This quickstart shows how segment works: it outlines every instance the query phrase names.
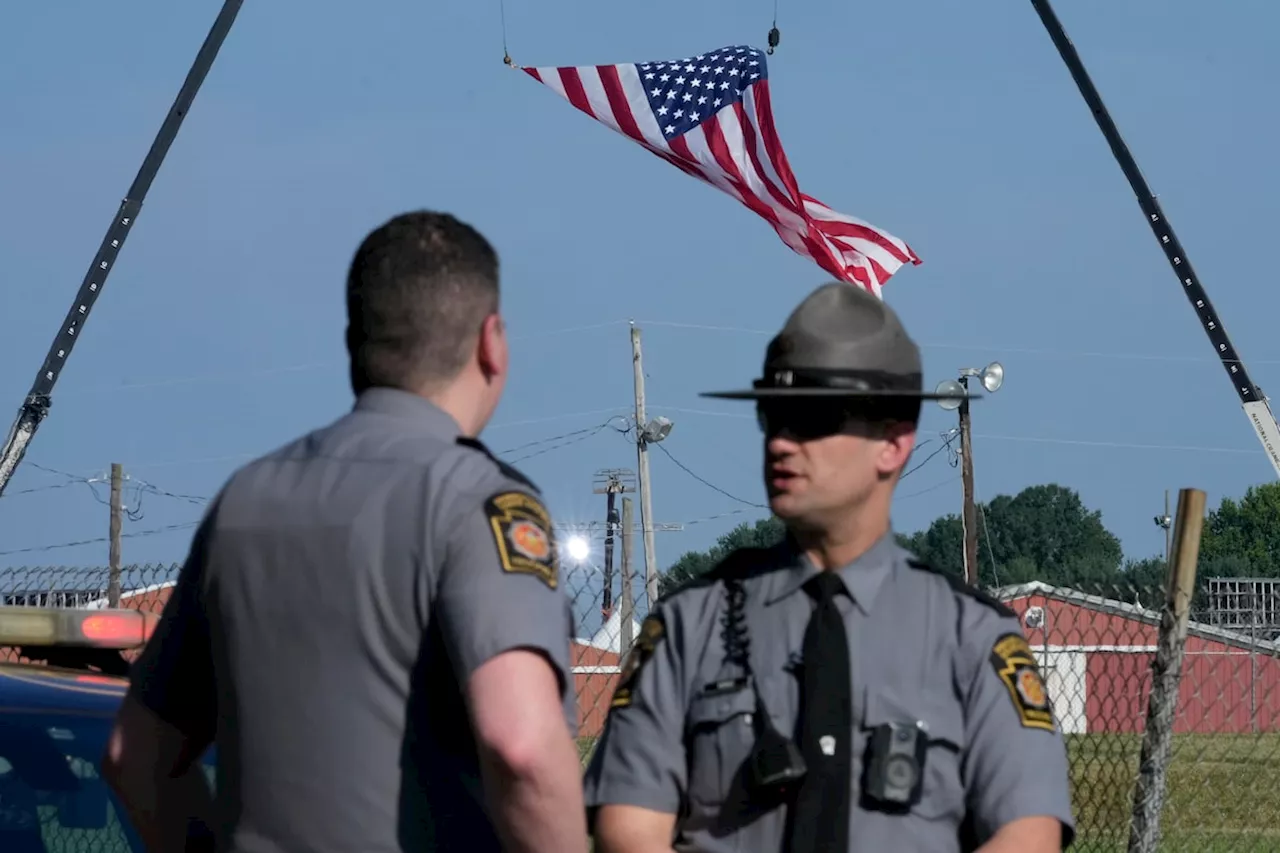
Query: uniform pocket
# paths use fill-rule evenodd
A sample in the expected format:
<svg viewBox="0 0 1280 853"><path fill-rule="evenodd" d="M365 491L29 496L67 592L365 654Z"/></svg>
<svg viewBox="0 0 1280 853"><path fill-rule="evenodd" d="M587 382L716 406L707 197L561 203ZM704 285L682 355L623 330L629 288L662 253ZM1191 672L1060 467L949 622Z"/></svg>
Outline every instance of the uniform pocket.
<svg viewBox="0 0 1280 853"><path fill-rule="evenodd" d="M951 817L959 824L965 813L965 793L961 771L962 754L965 746L964 725L961 708L956 704L926 697L901 698L892 692L867 690L864 708L864 743L869 743L870 730L889 723L923 724L927 739L922 789L918 802L910 809L913 814L932 820ZM865 769L868 757L865 752L859 757Z"/></svg>
<svg viewBox="0 0 1280 853"><path fill-rule="evenodd" d="M722 803L727 796L734 778L749 755L754 739L755 694L749 686L729 693L701 695L692 702L688 714L688 792L690 800L702 806Z"/></svg>

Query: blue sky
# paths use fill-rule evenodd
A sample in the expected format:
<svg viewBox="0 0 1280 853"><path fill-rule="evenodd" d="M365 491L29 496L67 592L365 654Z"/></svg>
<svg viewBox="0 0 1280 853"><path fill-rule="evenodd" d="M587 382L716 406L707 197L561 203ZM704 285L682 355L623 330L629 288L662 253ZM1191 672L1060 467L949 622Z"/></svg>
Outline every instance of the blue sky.
<svg viewBox="0 0 1280 853"><path fill-rule="evenodd" d="M825 274L784 247L761 219L585 117L537 83L503 66L497 3L314 3L247 3L164 167L55 394L54 406L0 507L0 565L105 564L106 544L28 551L107 535L107 507L86 487L47 489L66 480L35 465L91 479L119 460L133 479L173 495L210 496L235 466L337 416L350 405L342 351L342 277L351 252L368 229L401 210L426 206L455 212L487 233L503 253L505 309L518 353L508 395L484 439L498 451L593 427L631 406L628 317L643 326L650 412L677 422L665 447L696 474L748 502L761 501L759 437L748 407L698 398L699 391L736 386L756 376L767 335ZM1049 481L1077 488L1136 557L1163 550L1163 534L1151 524L1167 490L1196 485L1216 502L1274 477L1222 371L1085 107L1029 4L782 2L771 79L778 128L802 189L839 210L865 218L909 241L925 262L894 277L885 292L923 348L929 383L998 358L1007 368L1006 387L974 408L979 498ZM15 5L1 30L0 257L4 262L0 394L6 428L220 3L65 3ZM1263 0L1219 4L1074 1L1058 9L1259 385L1280 374L1274 324L1280 301L1259 247L1271 245L1280 177L1274 92L1280 61L1272 46L1280 8ZM773 7L767 0L656 0L640 5L511 0L506 13L513 58L529 66L657 60L765 38ZM655 521L685 523L684 531L656 534L660 565L759 513L697 482L661 454L653 454ZM597 468L636 466L631 445L607 429L521 462L564 522L602 517L591 479ZM180 561L191 530L135 535L198 519L200 503L152 492L126 526L125 561ZM958 475L941 454L902 484L894 524L908 532L961 505ZM954 416L930 407L922 437L947 429Z"/></svg>

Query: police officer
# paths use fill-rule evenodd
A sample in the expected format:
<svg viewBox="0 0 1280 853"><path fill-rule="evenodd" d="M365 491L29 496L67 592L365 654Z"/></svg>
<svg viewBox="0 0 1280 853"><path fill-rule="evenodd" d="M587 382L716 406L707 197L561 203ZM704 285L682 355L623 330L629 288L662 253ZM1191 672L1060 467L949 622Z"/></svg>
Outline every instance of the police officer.
<svg viewBox="0 0 1280 853"><path fill-rule="evenodd" d="M572 735L571 610L562 588L551 519L533 483L497 459L476 439L498 404L508 372L508 343L499 309L498 259L484 236L448 215L421 211L396 217L368 235L352 260L347 283L349 373L357 399L352 412L236 472L208 510L152 640L139 661L108 749L106 769L150 851L179 851L190 819L206 820L226 853L298 850L374 853L405 850L586 852L579 756ZM193 764L211 743L217 746L216 804Z"/></svg>
<svg viewBox="0 0 1280 853"><path fill-rule="evenodd" d="M772 511L787 525L788 539L776 548L738 550L705 576L670 594L651 611L623 668L605 729L586 774L586 797L599 853L768 851L858 853L1047 853L1068 846L1074 834L1064 745L1034 659L1014 614L997 601L921 563L897 544L889 522L892 495L915 440L923 393L920 352L889 307L859 288L836 282L817 289L796 309L767 349L763 374L752 390L705 395L755 401L765 437L764 477Z"/></svg>

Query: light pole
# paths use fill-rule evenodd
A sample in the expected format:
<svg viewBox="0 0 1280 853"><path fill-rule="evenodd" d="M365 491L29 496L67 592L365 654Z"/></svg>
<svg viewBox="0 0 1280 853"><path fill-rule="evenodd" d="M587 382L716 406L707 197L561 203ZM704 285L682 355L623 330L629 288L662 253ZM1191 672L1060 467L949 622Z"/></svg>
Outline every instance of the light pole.
<svg viewBox="0 0 1280 853"><path fill-rule="evenodd" d="M964 571L966 582L975 587L978 583L978 530L974 492L974 481L970 417L969 378L977 378L988 393L994 393L1002 387L1005 370L999 362L992 362L984 368L961 368L957 380L945 380L937 386L937 394L961 395L938 400L938 404L945 410L959 409L959 425L961 444L960 456L962 465L963 499L962 515Z"/></svg>
<svg viewBox="0 0 1280 853"><path fill-rule="evenodd" d="M1164 501L1164 513L1153 518L1154 524L1164 530L1165 546L1165 558L1166 570L1168 567L1170 558L1171 540L1171 535L1173 519L1170 513L1169 504L1169 491L1166 489Z"/></svg>

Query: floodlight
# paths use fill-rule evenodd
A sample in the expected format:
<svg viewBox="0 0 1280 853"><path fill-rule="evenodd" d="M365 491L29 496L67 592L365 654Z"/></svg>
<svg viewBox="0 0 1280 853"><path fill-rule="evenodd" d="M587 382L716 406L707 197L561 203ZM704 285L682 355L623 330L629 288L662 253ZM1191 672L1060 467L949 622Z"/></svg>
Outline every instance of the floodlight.
<svg viewBox="0 0 1280 853"><path fill-rule="evenodd" d="M951 411L957 409L962 403L961 397L967 394L965 389L960 382L954 379L948 379L938 383L934 393L941 395L948 395L947 398L937 400L938 405L945 410Z"/></svg>
<svg viewBox="0 0 1280 853"><path fill-rule="evenodd" d="M588 541L583 536L571 536L565 543L567 555L576 562L582 562L589 556L590 548Z"/></svg>
<svg viewBox="0 0 1280 853"><path fill-rule="evenodd" d="M999 390L1002 385L1004 376L1004 367L998 362L992 362L981 372L981 382L984 388L990 393L994 393Z"/></svg>
<svg viewBox="0 0 1280 853"><path fill-rule="evenodd" d="M673 422L669 419L665 417L660 416L653 419L645 426L641 432L641 437L645 442L652 443L657 443L665 439L669 434L673 426Z"/></svg>

